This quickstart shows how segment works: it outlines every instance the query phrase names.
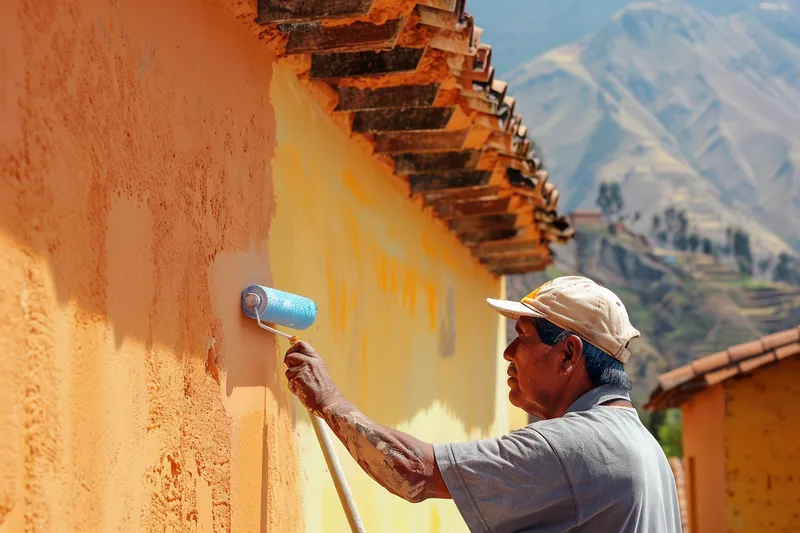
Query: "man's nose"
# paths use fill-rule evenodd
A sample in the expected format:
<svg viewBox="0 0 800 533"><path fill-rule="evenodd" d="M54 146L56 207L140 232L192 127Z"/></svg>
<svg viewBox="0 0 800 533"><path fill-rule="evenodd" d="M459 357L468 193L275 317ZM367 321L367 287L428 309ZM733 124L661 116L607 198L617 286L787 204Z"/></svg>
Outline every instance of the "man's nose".
<svg viewBox="0 0 800 533"><path fill-rule="evenodd" d="M514 356L520 341L518 337L512 341L504 351L503 355L504 359L510 362L513 361L513 356Z"/></svg>

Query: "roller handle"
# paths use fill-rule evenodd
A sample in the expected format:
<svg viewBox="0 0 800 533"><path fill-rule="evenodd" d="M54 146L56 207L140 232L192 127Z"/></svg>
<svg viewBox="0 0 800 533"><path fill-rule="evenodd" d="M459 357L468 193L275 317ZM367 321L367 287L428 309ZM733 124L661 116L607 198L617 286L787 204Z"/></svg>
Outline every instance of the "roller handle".
<svg viewBox="0 0 800 533"><path fill-rule="evenodd" d="M346 481L337 456L333 448L332 442L329 435L327 425L323 419L309 412L310 418L327 464L329 469L352 532L355 533L366 533L357 510L351 491Z"/></svg>
<svg viewBox="0 0 800 533"><path fill-rule="evenodd" d="M357 533L366 533L357 510L353 497L342 470L329 435L327 425L323 419L310 412L310 418L329 470L352 532ZM251 293L246 296L246 306L253 308L257 323L259 327L285 338L293 345L299 340L296 336L290 335L275 329L263 323L259 318L257 295Z"/></svg>

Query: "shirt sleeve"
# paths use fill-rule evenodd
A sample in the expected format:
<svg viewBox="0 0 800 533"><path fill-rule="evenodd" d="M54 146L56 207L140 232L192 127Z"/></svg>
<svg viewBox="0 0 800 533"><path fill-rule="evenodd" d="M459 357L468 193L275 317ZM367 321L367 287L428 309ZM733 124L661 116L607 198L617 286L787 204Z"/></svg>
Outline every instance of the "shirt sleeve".
<svg viewBox="0 0 800 533"><path fill-rule="evenodd" d="M434 445L435 459L450 493L471 532L508 532L538 528L548 530L563 525L568 529L576 524L575 504L569 482L558 456L543 435L530 426L498 438L467 442Z"/></svg>

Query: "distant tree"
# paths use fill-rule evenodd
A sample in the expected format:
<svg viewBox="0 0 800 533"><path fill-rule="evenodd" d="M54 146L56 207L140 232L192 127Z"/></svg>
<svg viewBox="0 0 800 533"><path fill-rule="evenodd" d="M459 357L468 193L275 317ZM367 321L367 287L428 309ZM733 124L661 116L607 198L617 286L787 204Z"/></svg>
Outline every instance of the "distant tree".
<svg viewBox="0 0 800 533"><path fill-rule="evenodd" d="M736 259L736 262L741 273L749 275L752 275L753 271L753 260L751 252L748 234L742 230L738 229L733 232L733 254Z"/></svg>
<svg viewBox="0 0 800 533"><path fill-rule="evenodd" d="M688 246L688 240L685 233L680 232L676 232L673 239L673 244L676 249L681 251L685 251Z"/></svg>
<svg viewBox="0 0 800 533"><path fill-rule="evenodd" d="M661 218L659 214L654 214L652 218L652 231L653 233L657 233L660 229L661 223Z"/></svg>
<svg viewBox="0 0 800 533"><path fill-rule="evenodd" d="M678 226L677 221L677 214L676 210L673 206L669 206L664 213L665 223L667 227L667 232L672 233L677 230Z"/></svg>
<svg viewBox="0 0 800 533"><path fill-rule="evenodd" d="M677 457L681 458L683 456L682 437L682 423L680 410L676 409L669 409L666 414L658 430L658 440L661 445L665 455L668 457Z"/></svg>
<svg viewBox="0 0 800 533"><path fill-rule="evenodd" d="M624 199L622 193L621 186L619 182L613 182L610 187L610 194L612 202L613 208L613 212L619 214L624 208Z"/></svg>
<svg viewBox="0 0 800 533"><path fill-rule="evenodd" d="M596 200L596 204L600 209L604 217L610 222L613 215L619 215L622 211L624 207L624 201L620 184L616 182L609 184L604 182L599 185L598 196Z"/></svg>
<svg viewBox="0 0 800 533"><path fill-rule="evenodd" d="M689 221L685 210L678 213L678 232L682 233L687 234Z"/></svg>
<svg viewBox="0 0 800 533"><path fill-rule="evenodd" d="M666 231L662 231L657 234L657 236L658 240L662 246L667 244L666 243L668 242L669 236L667 232Z"/></svg>
<svg viewBox="0 0 800 533"><path fill-rule="evenodd" d="M598 196L595 203L607 220L610 216L612 211L612 202L609 185L605 182L603 182L599 185Z"/></svg>
<svg viewBox="0 0 800 533"><path fill-rule="evenodd" d="M769 269L772 264L773 258L769 256L763 259L758 262L759 272L761 276L766 276Z"/></svg>
<svg viewBox="0 0 800 533"><path fill-rule="evenodd" d="M791 282L792 275L791 270L791 257L787 253L783 252L779 254L773 274L773 280L781 282Z"/></svg>
<svg viewBox="0 0 800 533"><path fill-rule="evenodd" d="M708 255L712 255L714 250L713 244L711 240L710 239L706 237L707 238L703 238L702 245L702 250L704 254Z"/></svg>
<svg viewBox="0 0 800 533"><path fill-rule="evenodd" d="M693 253L697 251L700 245L701 241L699 235L696 233L692 233L688 238L688 247Z"/></svg>
<svg viewBox="0 0 800 533"><path fill-rule="evenodd" d="M733 239L734 231L732 227L727 227L725 235L726 237L725 246L722 251L727 255L732 255L733 249Z"/></svg>

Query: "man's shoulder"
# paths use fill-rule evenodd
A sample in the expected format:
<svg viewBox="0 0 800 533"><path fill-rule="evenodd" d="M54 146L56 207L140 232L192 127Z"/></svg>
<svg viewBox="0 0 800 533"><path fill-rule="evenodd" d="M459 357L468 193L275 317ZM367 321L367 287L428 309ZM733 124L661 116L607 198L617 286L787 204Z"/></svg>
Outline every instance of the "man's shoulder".
<svg viewBox="0 0 800 533"><path fill-rule="evenodd" d="M634 409L614 407L601 407L588 410L569 413L559 418L537 421L526 426L525 430L536 432L558 451L577 447L582 452L586 452L588 447L611 447L621 452L627 448L633 454L651 437L648 430L642 425Z"/></svg>

